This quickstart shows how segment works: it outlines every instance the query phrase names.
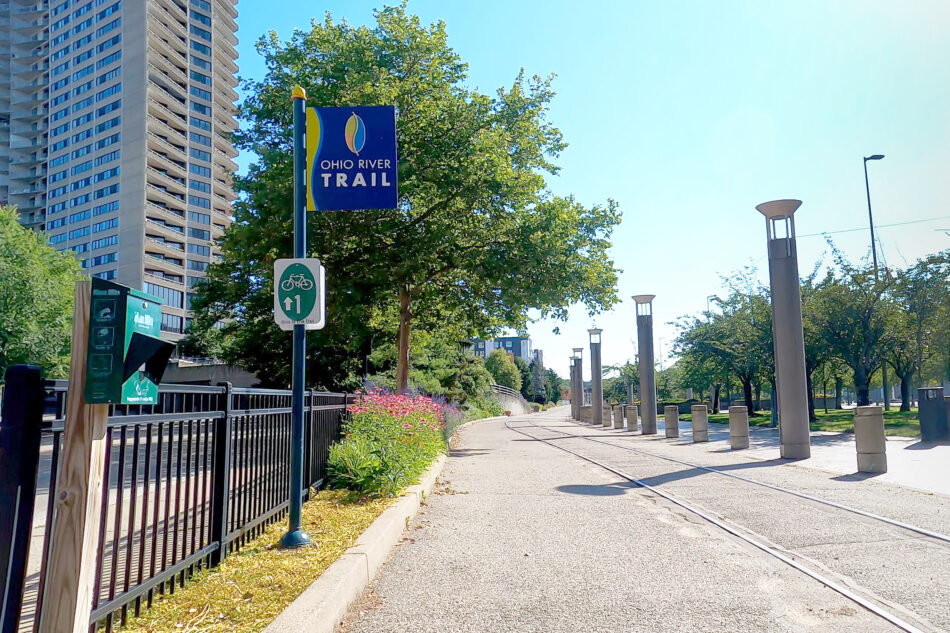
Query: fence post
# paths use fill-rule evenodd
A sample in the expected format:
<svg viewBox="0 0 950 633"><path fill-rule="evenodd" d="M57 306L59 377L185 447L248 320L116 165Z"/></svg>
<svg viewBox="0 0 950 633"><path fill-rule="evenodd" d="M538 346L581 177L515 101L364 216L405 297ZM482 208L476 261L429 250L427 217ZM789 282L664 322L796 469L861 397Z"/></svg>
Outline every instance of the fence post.
<svg viewBox="0 0 950 633"><path fill-rule="evenodd" d="M314 480L314 476L312 467L313 461L313 439L316 432L316 424L314 408L315 404L315 391L311 388L308 392L309 396L308 405L305 412L304 441L304 481L303 500L306 501L310 499L310 488Z"/></svg>
<svg viewBox="0 0 950 633"><path fill-rule="evenodd" d="M86 404L83 394L85 380L91 298L91 281L81 281L76 284L71 349L71 362L63 444L58 470L55 499L49 532L50 543L45 572L47 580L42 598L43 607L39 615L39 633L84 633L89 631L95 581L97 555L100 545L100 525L103 520L103 488L109 484L103 480L106 459L107 427L109 408L108 404Z"/></svg>
<svg viewBox="0 0 950 633"><path fill-rule="evenodd" d="M227 545L225 541L228 533L229 487L231 444L232 382L223 382L218 384L224 388L224 415L214 421L214 458L210 541L218 543L218 548L210 555L210 563L212 567L219 565L227 556Z"/></svg>
<svg viewBox="0 0 950 633"><path fill-rule="evenodd" d="M14 633L18 629L29 550L35 497L36 478L38 469L44 396L44 381L39 367L28 365L15 365L8 368L5 375L6 383L2 405L2 423L0 427L0 505L5 511L0 513L0 633Z"/></svg>

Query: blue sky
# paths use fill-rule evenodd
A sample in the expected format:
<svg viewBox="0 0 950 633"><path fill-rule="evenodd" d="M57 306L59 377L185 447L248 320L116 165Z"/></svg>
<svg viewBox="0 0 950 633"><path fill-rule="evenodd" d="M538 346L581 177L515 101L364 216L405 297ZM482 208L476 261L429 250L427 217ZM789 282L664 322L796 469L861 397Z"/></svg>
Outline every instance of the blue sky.
<svg viewBox="0 0 950 633"><path fill-rule="evenodd" d="M870 255L862 157L880 152L886 159L868 164L879 259L898 267L949 245L950 210L950 4L944 0L898 2L878 0L792 1L787 2L693 1L504 1L459 2L411 0L408 8L427 22L445 20L451 44L469 65L469 84L487 92L510 83L522 66L528 74L557 74L551 118L570 143L559 162L563 171L548 182L557 194L573 194L586 205L617 199L625 218L614 234L612 255L622 272L619 288L623 302L593 320L603 329L604 364L618 364L634 357L636 335L632 294L653 293L657 343L665 353L677 331L667 322L705 309L707 296L723 291L720 278L753 263L767 279L764 219L753 209L757 203L778 198L798 198L804 201L796 216L802 274L829 252L821 232L862 229L830 236L853 261ZM265 70L253 44L264 31L274 29L284 39L327 11L354 24L372 23L376 3L353 0L312 3L239 0L240 75L260 78ZM535 323L529 330L536 348L544 349L546 364L566 376L571 347L587 345L587 330L593 323L581 306L574 306L567 324ZM941 217L946 219L889 227L885 225Z"/></svg>

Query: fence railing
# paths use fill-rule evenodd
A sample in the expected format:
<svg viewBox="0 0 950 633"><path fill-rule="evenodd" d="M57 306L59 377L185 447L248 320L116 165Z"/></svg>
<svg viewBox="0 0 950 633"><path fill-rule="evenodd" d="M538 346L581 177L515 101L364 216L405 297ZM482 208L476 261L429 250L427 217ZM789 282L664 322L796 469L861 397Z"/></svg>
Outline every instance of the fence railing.
<svg viewBox="0 0 950 633"><path fill-rule="evenodd" d="M216 387L160 385L158 405L111 405L106 434L102 497L90 631L102 628L109 631L152 604L156 594L173 592L199 569L216 565L285 514L288 509L291 411L291 391L236 388L226 384ZM35 508L28 512L0 513L0 539L11 533L8 559L0 546L0 579L10 567L11 571L0 587L4 610L0 615L0 633L37 630L45 585L53 580L46 577L44 563L48 557L67 398L67 381L36 381L43 386L34 395L17 389L8 373L0 446L10 451L14 444L40 447L20 454L17 472L0 472L0 490L18 490L16 498L34 494ZM330 444L339 438L349 397L345 394L308 391L305 395L304 470L305 494L324 480ZM43 402L31 417L21 398L42 398Z"/></svg>
<svg viewBox="0 0 950 633"><path fill-rule="evenodd" d="M499 400L502 406L516 414L520 414L529 413L533 410L531 404L524 398L520 392L509 387L501 385L492 382L491 388Z"/></svg>

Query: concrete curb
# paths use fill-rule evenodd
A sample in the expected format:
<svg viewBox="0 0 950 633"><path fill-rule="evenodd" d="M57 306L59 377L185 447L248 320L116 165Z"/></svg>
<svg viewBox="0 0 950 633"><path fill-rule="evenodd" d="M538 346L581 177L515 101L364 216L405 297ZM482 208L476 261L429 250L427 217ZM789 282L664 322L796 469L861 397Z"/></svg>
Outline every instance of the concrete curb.
<svg viewBox="0 0 950 633"><path fill-rule="evenodd" d="M426 496L430 494L445 463L447 456L441 455L420 478L421 483L411 486L364 531L355 544L351 547L264 629L264 633L331 633L346 613L351 604L360 597L364 589L374 577L419 509Z"/></svg>

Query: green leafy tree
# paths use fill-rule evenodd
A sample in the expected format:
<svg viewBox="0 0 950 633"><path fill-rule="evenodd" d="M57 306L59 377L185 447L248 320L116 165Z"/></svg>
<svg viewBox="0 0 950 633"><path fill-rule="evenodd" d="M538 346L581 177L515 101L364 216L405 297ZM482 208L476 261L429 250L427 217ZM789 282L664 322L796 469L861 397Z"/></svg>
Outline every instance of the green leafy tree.
<svg viewBox="0 0 950 633"><path fill-rule="evenodd" d="M870 380L873 372L878 369L887 353L885 349L888 305L882 299L894 283L888 275L876 275L869 265L854 266L840 252L835 251L836 270L828 270L821 294L815 298L813 316L820 335L827 343L835 355L846 363L852 370L858 406L869 405Z"/></svg>
<svg viewBox="0 0 950 633"><path fill-rule="evenodd" d="M557 403L560 399L561 379L553 369L546 369L546 389L547 397L546 402L553 403Z"/></svg>
<svg viewBox="0 0 950 633"><path fill-rule="evenodd" d="M277 382L287 382L289 338L271 320L272 264L291 252L292 150L290 94L296 84L307 89L310 105L394 104L397 112L399 209L313 214L308 222L310 255L321 257L328 271L328 328L311 336L311 374L327 382L341 381L358 369L374 337L391 336L397 340L396 383L400 391L409 384L411 329L437 330L448 322L472 334L526 326L529 311L565 320L569 303L582 302L593 312L614 304L617 273L607 251L611 232L620 219L615 202L587 208L570 197L553 196L545 186L545 174L557 173L554 161L565 145L559 131L546 118L553 94L550 79L517 75L511 85L490 96L469 88L466 63L448 46L444 23L424 25L402 5L378 10L375 25L356 27L327 18L281 42L273 31L256 45L268 69L263 80L243 82L247 97L238 110L246 124L235 136L236 146L257 155L247 174L234 182L242 198L235 205L236 222L223 240L224 261L209 268L208 281L196 301L195 340Z"/></svg>
<svg viewBox="0 0 950 633"><path fill-rule="evenodd" d="M537 361L533 361L530 365L530 400L537 403L542 404L548 401L547 379L543 365Z"/></svg>
<svg viewBox="0 0 950 633"><path fill-rule="evenodd" d="M70 253L60 253L48 245L44 234L34 232L20 225L16 208L11 206L0 206L0 376L13 364L28 363L42 366L51 377L63 377L68 373L70 344L75 283L83 277L80 265Z"/></svg>
<svg viewBox="0 0 950 633"><path fill-rule="evenodd" d="M485 362L485 367L492 376L497 384L508 387L517 391L521 390L521 374L511 357L508 353L501 349L495 349L490 354Z"/></svg>
<svg viewBox="0 0 950 633"><path fill-rule="evenodd" d="M521 374L522 381L521 394L527 400L532 400L533 396L531 377L531 368L528 362L524 359L518 356L514 356L514 362Z"/></svg>
<svg viewBox="0 0 950 633"><path fill-rule="evenodd" d="M950 250L923 259L904 271L898 271L888 297L883 298L886 303L887 330L884 336L889 353L887 359L901 382L901 411L910 411L911 384L915 377L919 376L928 360L942 350L936 345L935 336L941 326L941 317L950 301Z"/></svg>

